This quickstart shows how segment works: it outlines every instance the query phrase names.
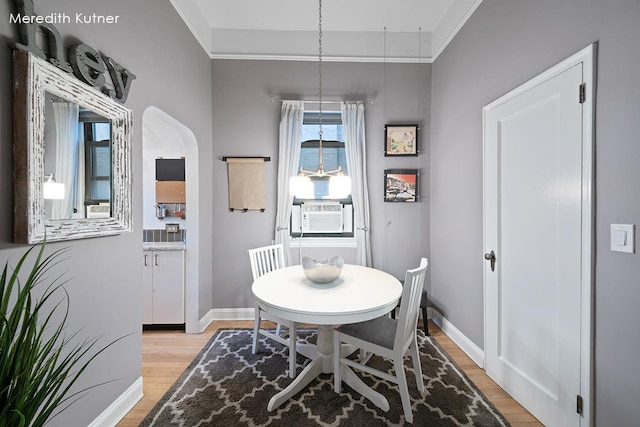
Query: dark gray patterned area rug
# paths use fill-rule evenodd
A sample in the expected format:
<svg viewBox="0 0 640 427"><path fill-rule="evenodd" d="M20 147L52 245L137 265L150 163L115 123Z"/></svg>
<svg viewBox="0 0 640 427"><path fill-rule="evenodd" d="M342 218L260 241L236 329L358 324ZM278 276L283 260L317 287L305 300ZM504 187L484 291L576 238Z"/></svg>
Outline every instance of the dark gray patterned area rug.
<svg viewBox="0 0 640 427"><path fill-rule="evenodd" d="M323 374L311 383L301 392L272 412L266 410L269 399L292 382L287 375L287 349L278 343L264 339L260 341L258 355L251 352L252 329L224 329L218 331L142 422L140 427L161 426L202 427L207 426L224 427L247 426L363 426L361 427L406 425L399 393L396 385L358 371L363 381L387 398L390 405L389 412L384 412L344 384L341 395L333 391L333 374ZM406 357L407 375L413 408L414 426L509 426L504 418L435 341L420 332L418 338L425 389L422 395L417 391L410 358ZM391 364L383 359L374 357L368 364L391 371ZM299 338L315 343L315 330L301 330ZM298 354L298 374L309 360Z"/></svg>

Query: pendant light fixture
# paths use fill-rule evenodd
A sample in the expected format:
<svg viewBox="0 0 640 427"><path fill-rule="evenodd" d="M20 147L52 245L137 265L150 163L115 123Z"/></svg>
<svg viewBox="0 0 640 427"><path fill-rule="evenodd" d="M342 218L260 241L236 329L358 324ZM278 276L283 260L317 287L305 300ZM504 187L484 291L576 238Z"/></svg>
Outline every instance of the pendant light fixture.
<svg viewBox="0 0 640 427"><path fill-rule="evenodd" d="M44 199L59 200L64 199L65 193L65 185L62 183L57 183L54 178L53 174L47 175L47 179L44 183L43 188L43 195Z"/></svg>
<svg viewBox="0 0 640 427"><path fill-rule="evenodd" d="M318 75L319 79L318 84L318 100L319 110L318 114L319 124L319 150L318 165L316 170L307 170L301 167L298 172L297 176L291 178L290 183L291 194L299 198L314 198L314 188L311 179L313 177L322 178L329 177L329 198L344 198L350 196L351 179L344 174L341 166L328 171L324 169L323 158L323 135L322 110L323 106L322 85L322 38L323 34L322 29L322 0L319 0L318 17Z"/></svg>

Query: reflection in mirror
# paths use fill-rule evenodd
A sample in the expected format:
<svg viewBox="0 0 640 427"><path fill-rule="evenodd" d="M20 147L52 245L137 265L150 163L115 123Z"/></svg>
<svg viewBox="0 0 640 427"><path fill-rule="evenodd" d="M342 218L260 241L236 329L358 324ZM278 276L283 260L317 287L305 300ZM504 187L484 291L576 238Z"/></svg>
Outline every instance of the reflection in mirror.
<svg viewBox="0 0 640 427"><path fill-rule="evenodd" d="M66 101L47 91L45 97L45 161L44 171L47 181L44 185L45 217L48 220L110 217L111 184L111 127L109 119L75 103ZM63 197L48 196L48 187L56 184Z"/></svg>
<svg viewBox="0 0 640 427"><path fill-rule="evenodd" d="M19 243L33 243L106 236L132 231L131 144L133 121L132 111L94 88L85 84L46 61L28 52L16 50L14 54L13 174L14 194L14 242Z"/></svg>

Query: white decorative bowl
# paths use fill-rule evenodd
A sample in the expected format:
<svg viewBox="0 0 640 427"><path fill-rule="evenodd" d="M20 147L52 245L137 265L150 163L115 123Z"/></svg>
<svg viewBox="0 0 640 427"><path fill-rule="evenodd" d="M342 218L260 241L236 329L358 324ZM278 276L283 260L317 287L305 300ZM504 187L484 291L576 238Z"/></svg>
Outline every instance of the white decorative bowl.
<svg viewBox="0 0 640 427"><path fill-rule="evenodd" d="M314 283L323 284L329 283L335 281L340 275L345 262L341 256L335 256L331 258L323 260L315 260L307 257L303 257L301 262L305 276Z"/></svg>

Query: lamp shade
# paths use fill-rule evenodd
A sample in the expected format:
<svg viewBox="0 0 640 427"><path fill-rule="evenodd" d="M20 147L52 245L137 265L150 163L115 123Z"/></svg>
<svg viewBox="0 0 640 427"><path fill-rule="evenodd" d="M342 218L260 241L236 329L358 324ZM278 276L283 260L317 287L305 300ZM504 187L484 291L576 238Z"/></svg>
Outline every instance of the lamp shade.
<svg viewBox="0 0 640 427"><path fill-rule="evenodd" d="M310 199L314 198L314 187L312 182L309 177L297 175L290 178L290 193L297 198L304 199Z"/></svg>
<svg viewBox="0 0 640 427"><path fill-rule="evenodd" d="M52 174L47 176L47 180L44 182L43 189L43 193L44 199L60 200L65 198L65 185L62 183L57 183L54 178Z"/></svg>
<svg viewBox="0 0 640 427"><path fill-rule="evenodd" d="M331 176L329 180L329 197L333 199L340 199L348 197L351 193L351 179L349 176L341 175L336 176Z"/></svg>
<svg viewBox="0 0 640 427"><path fill-rule="evenodd" d="M62 183L58 183L54 181L46 181L43 186L43 190L44 198L47 199L59 200L64 199L65 193L65 184Z"/></svg>

